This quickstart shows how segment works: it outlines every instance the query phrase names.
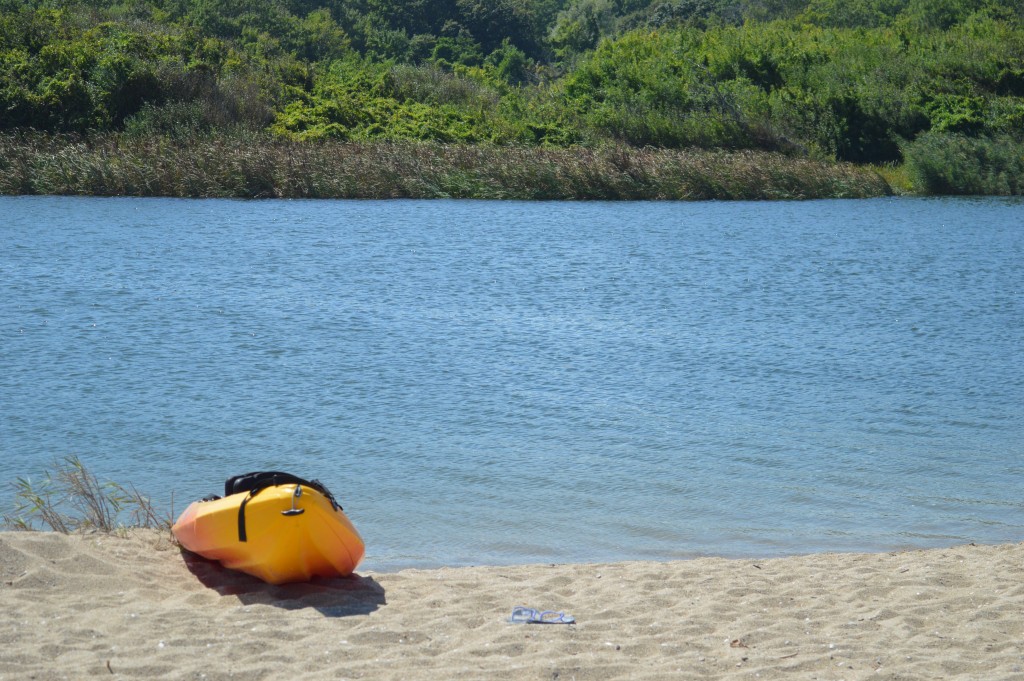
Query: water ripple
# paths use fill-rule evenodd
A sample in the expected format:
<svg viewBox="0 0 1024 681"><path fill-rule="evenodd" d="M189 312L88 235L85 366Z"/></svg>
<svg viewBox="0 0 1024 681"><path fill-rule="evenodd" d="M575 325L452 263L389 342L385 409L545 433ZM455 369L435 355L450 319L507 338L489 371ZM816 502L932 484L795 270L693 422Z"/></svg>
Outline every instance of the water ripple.
<svg viewBox="0 0 1024 681"><path fill-rule="evenodd" d="M77 453L103 477L131 481L164 502L216 492L227 475L263 468L290 469L328 481L367 538L371 568L477 563L744 555L1020 540L1024 521L1019 492L1024 466L1024 272L1024 234L1020 202L898 199L765 204L207 201L7 197L0 226L0 480L37 474L53 457Z"/></svg>

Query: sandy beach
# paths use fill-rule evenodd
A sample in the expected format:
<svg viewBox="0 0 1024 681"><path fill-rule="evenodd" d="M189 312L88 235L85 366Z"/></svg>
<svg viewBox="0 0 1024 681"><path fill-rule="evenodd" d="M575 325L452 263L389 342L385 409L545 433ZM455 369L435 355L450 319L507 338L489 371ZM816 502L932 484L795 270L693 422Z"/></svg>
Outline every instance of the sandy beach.
<svg viewBox="0 0 1024 681"><path fill-rule="evenodd" d="M362 572L353 578L274 587L182 553L164 533L138 530L124 536L0 532L0 679L393 679L924 679L1024 679L1024 543L875 554L826 554L767 560L701 559L673 562L451 568L384 573ZM513 624L507 620L516 605L565 611L576 617L577 624Z"/></svg>

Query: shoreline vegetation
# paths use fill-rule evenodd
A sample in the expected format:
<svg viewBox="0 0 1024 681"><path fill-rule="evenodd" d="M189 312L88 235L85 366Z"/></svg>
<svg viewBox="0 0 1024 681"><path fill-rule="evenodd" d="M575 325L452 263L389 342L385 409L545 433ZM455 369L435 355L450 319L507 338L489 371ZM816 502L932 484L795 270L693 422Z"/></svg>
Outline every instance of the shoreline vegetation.
<svg viewBox="0 0 1024 681"><path fill-rule="evenodd" d="M112 481L100 481L77 456L71 455L55 461L37 478L20 477L10 484L14 497L14 504L10 512L0 511L0 529L30 532L39 529L47 529L62 534L97 532L105 534L124 533L131 530L161 528L169 531L173 522L173 495L170 512L166 513L144 495L131 483L124 484Z"/></svg>
<svg viewBox="0 0 1024 681"><path fill-rule="evenodd" d="M1008 0L0 0L0 194L75 194L199 197L614 199L755 199L925 195L1024 195L1024 4Z"/></svg>
<svg viewBox="0 0 1024 681"><path fill-rule="evenodd" d="M299 142L254 135L176 140L165 138L129 138L113 134L86 137L26 134L0 136L0 194L26 195L30 194L212 198L475 199L555 200L751 200L879 197L896 193L883 176L871 168L756 151L638 149L622 145L600 149L554 149L436 144L427 142L355 142L335 141Z"/></svg>

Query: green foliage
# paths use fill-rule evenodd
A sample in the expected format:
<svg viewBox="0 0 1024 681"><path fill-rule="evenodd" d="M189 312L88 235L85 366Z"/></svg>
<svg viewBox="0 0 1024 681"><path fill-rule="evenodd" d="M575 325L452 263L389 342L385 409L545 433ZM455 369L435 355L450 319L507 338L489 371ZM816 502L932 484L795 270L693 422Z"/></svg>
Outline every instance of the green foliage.
<svg viewBox="0 0 1024 681"><path fill-rule="evenodd" d="M517 0L456 0L460 22L480 45L486 54L498 48L507 40L531 53L536 53L540 48L533 17L530 13L530 4Z"/></svg>
<svg viewBox="0 0 1024 681"><path fill-rule="evenodd" d="M890 26L898 14L908 7L909 0L811 0L801 17L804 20L822 26L840 28L876 28Z"/></svg>
<svg viewBox="0 0 1024 681"><path fill-rule="evenodd" d="M330 69L316 79L312 92L303 94L286 105L277 115L270 129L277 136L300 141L327 138L346 140L403 139L472 143L511 140L498 138L502 128L488 123L498 99L496 95L489 95L487 88L467 79L451 75L434 67L391 67L358 61L334 62Z"/></svg>
<svg viewBox="0 0 1024 681"><path fill-rule="evenodd" d="M476 109L493 109L500 102L500 93L494 88L467 77L433 65L418 66L396 65L390 68L384 80L382 90L400 102L413 101L429 105L446 105Z"/></svg>
<svg viewBox="0 0 1024 681"><path fill-rule="evenodd" d="M602 35L610 33L614 22L614 6L610 0L575 0L569 4L567 9L560 13L551 33L551 41L558 56L565 59L595 47Z"/></svg>
<svg viewBox="0 0 1024 681"><path fill-rule="evenodd" d="M959 133L929 132L908 145L904 151L909 175L915 190L921 194L944 195L1024 195L1024 141L1005 135L990 137L970 137Z"/></svg>
<svg viewBox="0 0 1024 681"><path fill-rule="evenodd" d="M483 59L483 54L479 44L467 35L463 34L457 37L441 37L434 44L430 57L430 61L441 66L450 67L457 64L468 66L480 65Z"/></svg>
<svg viewBox="0 0 1024 681"><path fill-rule="evenodd" d="M500 81L517 85L525 83L530 78L531 68L531 62L525 53L505 39L500 47L489 54L485 61L485 66L489 67Z"/></svg>
<svg viewBox="0 0 1024 681"><path fill-rule="evenodd" d="M686 31L681 33L630 33L618 41L602 43L592 55L580 62L564 81L565 94L589 131L596 138L607 137L636 146L681 147L686 146L750 146L750 141L736 115L734 93L722 89L707 67L695 59L700 36L698 31Z"/></svg>
<svg viewBox="0 0 1024 681"><path fill-rule="evenodd" d="M321 8L312 11L296 24L292 39L292 43L298 56L308 62L328 61L340 58L351 50L351 41L344 29L339 26L332 16L329 10Z"/></svg>
<svg viewBox="0 0 1024 681"><path fill-rule="evenodd" d="M660 148L759 149L818 159L878 164L898 164L921 136L1022 140L1024 131L1024 5L1011 0L317 0L0 0L0 130L92 135L120 131L130 136L181 139L196 135L264 131L284 140L414 140L453 144L537 145L543 147L625 145Z"/></svg>

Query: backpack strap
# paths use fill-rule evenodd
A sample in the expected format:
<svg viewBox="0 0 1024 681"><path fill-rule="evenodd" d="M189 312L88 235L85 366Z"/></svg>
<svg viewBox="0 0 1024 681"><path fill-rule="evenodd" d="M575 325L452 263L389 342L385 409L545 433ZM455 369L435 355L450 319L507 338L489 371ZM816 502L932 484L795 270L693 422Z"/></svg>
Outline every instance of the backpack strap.
<svg viewBox="0 0 1024 681"><path fill-rule="evenodd" d="M247 538L245 518L245 508L248 503L260 490L265 488L261 488L252 491L243 499L239 507L238 516L238 538L239 542L247 542Z"/></svg>

